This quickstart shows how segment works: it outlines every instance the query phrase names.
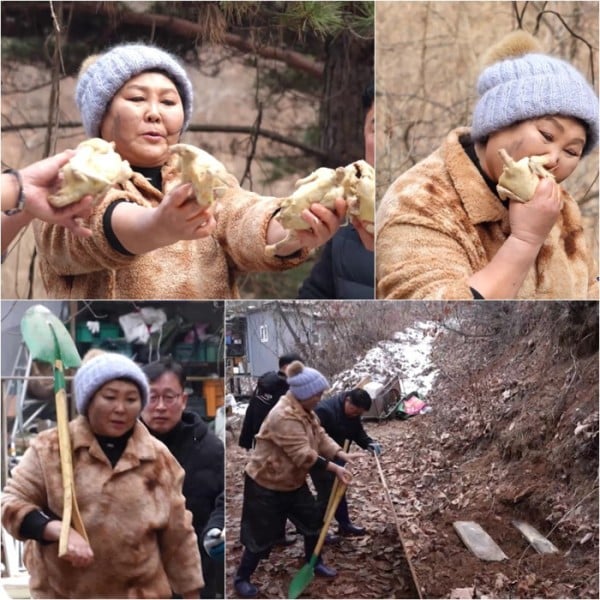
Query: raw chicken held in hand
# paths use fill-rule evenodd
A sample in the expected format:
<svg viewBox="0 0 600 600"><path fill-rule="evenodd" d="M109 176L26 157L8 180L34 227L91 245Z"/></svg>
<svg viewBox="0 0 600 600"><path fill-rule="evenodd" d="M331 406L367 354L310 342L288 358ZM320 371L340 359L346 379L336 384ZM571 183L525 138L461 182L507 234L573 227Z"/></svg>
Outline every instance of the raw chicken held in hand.
<svg viewBox="0 0 600 600"><path fill-rule="evenodd" d="M223 164L210 154L194 146L186 144L177 144L170 147L170 152L178 157L178 161L173 165L178 174L178 183L191 183L196 200L202 208L207 208L213 204L215 197L215 191L222 189L230 185L227 179L232 177L227 171Z"/></svg>
<svg viewBox="0 0 600 600"><path fill-rule="evenodd" d="M48 199L51 204L56 207L63 207L76 202L87 195L92 195L96 199L101 197L113 186L127 181L133 174L128 162L121 159L120 155L114 151L115 144L99 138L92 138L80 143L75 150L75 154L61 170L62 180L59 190Z"/></svg>
<svg viewBox="0 0 600 600"><path fill-rule="evenodd" d="M498 180L497 189L499 195L501 199L505 200L509 199L521 202L528 202L533 196L541 178L553 177L555 176L543 167L543 164L547 162L548 156L539 156L525 157L515 162L504 149L500 149L499 153L504 163L504 168Z"/></svg>
<svg viewBox="0 0 600 600"><path fill-rule="evenodd" d="M323 167L316 170L308 176L296 182L293 194L281 201L281 208L275 217L285 229L290 230L285 238L276 244L267 246L265 250L267 256L275 256L278 250L296 236L295 231L310 229L310 225L301 217L303 210L309 209L312 204L318 203L333 211L335 207L336 198L342 198L346 201L348 208L348 213L364 222L366 230L372 233L374 217L375 191L374 170L369 164L361 160L336 169L332 169Z"/></svg>
<svg viewBox="0 0 600 600"><path fill-rule="evenodd" d="M348 206L348 214L359 219L363 224L367 232L374 233L375 197L375 172L373 167L364 160L359 160L345 167L346 176L344 182L345 196Z"/></svg>

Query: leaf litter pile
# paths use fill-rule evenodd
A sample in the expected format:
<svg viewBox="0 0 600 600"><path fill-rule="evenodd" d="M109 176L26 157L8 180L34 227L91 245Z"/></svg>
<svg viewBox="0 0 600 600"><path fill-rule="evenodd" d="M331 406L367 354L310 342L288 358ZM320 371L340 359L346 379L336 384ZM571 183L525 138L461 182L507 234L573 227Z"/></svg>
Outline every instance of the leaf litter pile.
<svg viewBox="0 0 600 600"><path fill-rule="evenodd" d="M365 421L365 430L384 447L380 460L405 543L424 598L598 598L598 350L580 357L559 350L546 331L539 328L490 351L479 338L470 339L429 323L393 335L363 355L352 368L331 379L335 390L349 388L367 373L381 382L392 373L400 374L404 394L417 390L433 410L406 420ZM352 521L367 528L365 537L342 537L338 544L325 546L324 561L338 570L338 576L331 580L316 577L303 593L303 598L412 598L416 593L374 460L367 452L351 466L355 477L347 495ZM248 454L237 445L238 425L227 443L227 597L236 597L232 581L243 549L239 541L244 469ZM253 578L261 598L287 598L288 585L303 563L303 544L299 534L294 545L274 548L268 561L262 561ZM484 562L473 555L460 540L451 523L458 520L478 522L509 558L499 562ZM528 522L560 549L558 554L539 555L511 523L515 518ZM293 536L293 526L288 522L288 536Z"/></svg>

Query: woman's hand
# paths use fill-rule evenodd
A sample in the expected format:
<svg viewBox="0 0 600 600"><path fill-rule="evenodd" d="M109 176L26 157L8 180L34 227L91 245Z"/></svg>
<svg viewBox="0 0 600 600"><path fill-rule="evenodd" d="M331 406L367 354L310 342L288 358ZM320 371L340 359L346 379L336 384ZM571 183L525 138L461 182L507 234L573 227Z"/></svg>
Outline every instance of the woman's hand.
<svg viewBox="0 0 600 600"><path fill-rule="evenodd" d="M486 299L507 299L516 298L527 274L534 264L541 247L558 218L562 204L560 187L554 180L547 178L540 181L531 200L526 203L511 200L509 208L509 216L511 233L487 265L468 278L468 284Z"/></svg>
<svg viewBox="0 0 600 600"><path fill-rule="evenodd" d="M190 184L181 184L166 195L157 207L149 208L130 202L121 202L114 208L111 224L115 235L124 248L136 255L143 254L175 243L181 240L190 240L204 238L210 236L217 226L212 211L212 207L203 210L195 201Z"/></svg>
<svg viewBox="0 0 600 600"><path fill-rule="evenodd" d="M347 207L346 203L343 198L337 198L335 204L335 212L317 203L311 205L310 210L306 209L301 213L301 218L310 225L310 229L297 231L298 239L302 247L312 249L323 245L335 235L345 218Z"/></svg>
<svg viewBox="0 0 600 600"><path fill-rule="evenodd" d="M532 198L526 203L511 200L509 208L509 215L511 234L518 239L534 246L540 247L544 242L558 218L562 205L560 185L550 178L545 178L540 181Z"/></svg>
<svg viewBox="0 0 600 600"><path fill-rule="evenodd" d="M154 209L155 213L153 218L154 224L160 239L165 242L164 246L183 240L190 240L203 238L212 234L216 228L216 224L211 207L202 209L196 202L191 184L187 183L179 185L166 195L158 206Z"/></svg>
<svg viewBox="0 0 600 600"><path fill-rule="evenodd" d="M78 532L70 527L67 545L67 552L60 558L70 562L73 566L80 567L85 567L90 565L94 561L94 556L92 548ZM58 520L53 520L48 522L44 530L43 538L48 541L59 541L62 522Z"/></svg>
<svg viewBox="0 0 600 600"><path fill-rule="evenodd" d="M61 557L69 562L74 566L79 567L88 567L94 560L94 556L92 548L78 532L73 529L70 529L67 547L67 553Z"/></svg>
<svg viewBox="0 0 600 600"><path fill-rule="evenodd" d="M273 217L268 226L266 240L268 246L277 245L277 256L283 257L291 255L303 248L312 249L324 244L337 232L346 215L346 202L341 198L337 198L335 205L335 212L317 203L311 205L310 210L306 209L301 213L301 217L311 228L307 230L295 230L293 237L283 242L289 232Z"/></svg>

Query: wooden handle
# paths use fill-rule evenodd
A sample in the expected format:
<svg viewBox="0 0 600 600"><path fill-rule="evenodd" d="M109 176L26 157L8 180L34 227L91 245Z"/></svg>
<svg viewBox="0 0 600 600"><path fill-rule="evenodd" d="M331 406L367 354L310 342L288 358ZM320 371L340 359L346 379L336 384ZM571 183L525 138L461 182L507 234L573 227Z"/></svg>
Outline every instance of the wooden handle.
<svg viewBox="0 0 600 600"><path fill-rule="evenodd" d="M63 509L59 542L59 558L67 553L69 531L72 520L75 530L89 543L88 537L84 526L76 499L71 450L70 435L68 425L67 399L64 385L63 362L58 358L55 362L55 377L61 384L60 389L56 390L55 395L59 449L63 490Z"/></svg>
<svg viewBox="0 0 600 600"><path fill-rule="evenodd" d="M347 484L341 483L336 489L325 517L322 529L316 545L313 551L313 555L318 556L322 550L329 526L337 508L347 488Z"/></svg>
<svg viewBox="0 0 600 600"><path fill-rule="evenodd" d="M72 469L70 440L68 426L68 419L66 403L66 393L63 388L56 393L55 398L60 461L63 490L63 507L61 527L59 542L59 558L67 553L68 536L71 523L72 509L73 473Z"/></svg>
<svg viewBox="0 0 600 600"><path fill-rule="evenodd" d="M389 489L386 483L379 459L376 453L373 453L376 463L381 482L385 492L386 498L390 507L394 520L402 550L405 556L419 599L422 598L420 587L412 562L407 552L401 532L401 530Z"/></svg>
<svg viewBox="0 0 600 600"><path fill-rule="evenodd" d="M336 475L330 494L326 510L324 515L327 515L332 502L339 484L339 479ZM348 451L351 442L349 439L345 439L343 445L343 451L346 452Z"/></svg>

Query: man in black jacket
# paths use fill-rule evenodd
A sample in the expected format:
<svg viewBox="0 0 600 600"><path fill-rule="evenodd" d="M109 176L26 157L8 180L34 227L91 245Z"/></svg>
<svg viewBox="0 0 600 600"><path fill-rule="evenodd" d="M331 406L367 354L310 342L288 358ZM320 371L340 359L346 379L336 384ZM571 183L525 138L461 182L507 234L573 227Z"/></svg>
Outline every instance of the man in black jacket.
<svg viewBox="0 0 600 600"><path fill-rule="evenodd" d="M185 376L181 365L168 359L148 364L142 368L150 383L149 400L141 414L142 420L152 434L166 445L185 471L183 494L186 499L186 508L191 512L202 560L202 568L205 585L201 592L201 598L224 598L224 568L222 555L217 552L224 521L223 497L224 485L224 447L221 441L197 414L185 410L188 397L185 391Z"/></svg>
<svg viewBox="0 0 600 600"><path fill-rule="evenodd" d="M281 396L287 392L289 387L287 381L286 369L293 362L297 360L302 362L302 358L297 354L291 353L280 356L278 364L279 368L278 372L270 371L260 376L255 390L247 408L241 430L238 442L241 447L250 450L254 447L254 438L267 415Z"/></svg>
<svg viewBox="0 0 600 600"><path fill-rule="evenodd" d="M361 422L361 416L370 409L372 400L367 391L357 388L352 390L343 392L320 401L314 409L319 418L326 433L340 445L344 445L345 439L355 443L362 448L379 455L382 447L366 433ZM327 472L311 470L311 477L317 491L319 503L324 513L335 478ZM344 494L335 514L339 527L339 534L360 536L365 534L365 528L352 524L349 516L347 500ZM329 541L333 541L330 536Z"/></svg>

